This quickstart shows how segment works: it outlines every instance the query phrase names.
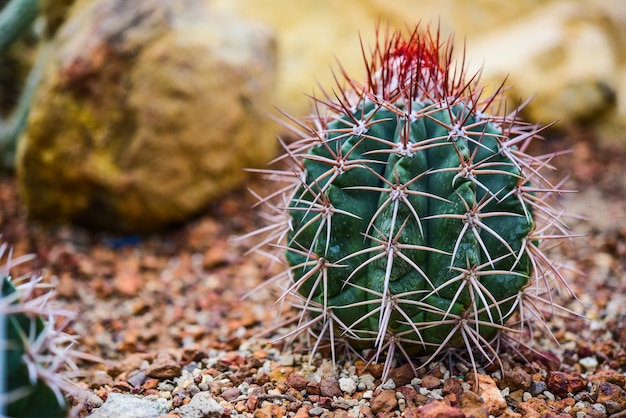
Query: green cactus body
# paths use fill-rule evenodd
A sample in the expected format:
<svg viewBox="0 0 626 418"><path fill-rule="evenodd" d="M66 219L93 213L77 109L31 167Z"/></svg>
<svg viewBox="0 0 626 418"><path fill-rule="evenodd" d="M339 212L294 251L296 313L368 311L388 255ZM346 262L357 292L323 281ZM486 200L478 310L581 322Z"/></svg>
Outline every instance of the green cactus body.
<svg viewBox="0 0 626 418"><path fill-rule="evenodd" d="M524 328L527 318L519 314L527 304L534 304L550 291L543 285L563 279L539 247L546 231L560 222L560 214L549 205L546 197L556 190L539 172L548 158L527 156L523 151L537 135L537 129L510 116L491 116L498 94L482 99L476 79L466 83L463 72L452 66L452 45L417 29L406 37L399 33L387 35L385 43L377 45L367 66L368 81L363 85L344 74L347 82L334 96L326 94L327 101L318 100L317 110L310 123L298 122L295 131L301 138L288 146L287 155L294 168L279 172L294 188L283 188L282 203L272 207L282 219L269 241L283 250L289 267L287 293L295 297L301 312L299 328L333 339L342 338L355 348L377 348L379 352L399 348L407 355L427 355L433 357L449 349L479 350L485 357L494 352L492 343L511 327L506 323L516 316L515 327Z"/></svg>

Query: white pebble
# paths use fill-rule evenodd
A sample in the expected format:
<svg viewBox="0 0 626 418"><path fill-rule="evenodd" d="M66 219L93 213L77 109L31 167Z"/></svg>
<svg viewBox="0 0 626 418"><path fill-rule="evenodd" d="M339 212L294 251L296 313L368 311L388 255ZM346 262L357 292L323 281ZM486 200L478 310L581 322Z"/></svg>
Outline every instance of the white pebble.
<svg viewBox="0 0 626 418"><path fill-rule="evenodd" d="M363 391L362 398L365 399L371 399L373 396L373 392L372 390L368 390L364 392Z"/></svg>
<svg viewBox="0 0 626 418"><path fill-rule="evenodd" d="M545 396L550 400L554 401L555 399L555 395L548 391L544 391L543 394Z"/></svg>
<svg viewBox="0 0 626 418"><path fill-rule="evenodd" d="M352 395L356 390L357 388L357 384L355 380L351 378L347 377L343 377L339 379L339 386L342 392Z"/></svg>
<svg viewBox="0 0 626 418"><path fill-rule="evenodd" d="M396 385L394 380L393 379L389 379L382 385L382 389L389 390L391 390L396 389Z"/></svg>
<svg viewBox="0 0 626 418"><path fill-rule="evenodd" d="M580 359L579 362L580 365L587 370L594 370L598 367L598 362L595 356L591 356L593 357L585 357Z"/></svg>
<svg viewBox="0 0 626 418"><path fill-rule="evenodd" d="M370 374L365 374L360 377L360 383L361 383L366 386L361 390L367 389L371 390L375 389L376 385L375 384L375 377Z"/></svg>
<svg viewBox="0 0 626 418"><path fill-rule="evenodd" d="M522 396L523 403L524 402L528 401L532 398L532 394L529 392L524 392Z"/></svg>
<svg viewBox="0 0 626 418"><path fill-rule="evenodd" d="M602 404L600 403L596 403L592 405L593 408L605 414L607 413L606 407Z"/></svg>

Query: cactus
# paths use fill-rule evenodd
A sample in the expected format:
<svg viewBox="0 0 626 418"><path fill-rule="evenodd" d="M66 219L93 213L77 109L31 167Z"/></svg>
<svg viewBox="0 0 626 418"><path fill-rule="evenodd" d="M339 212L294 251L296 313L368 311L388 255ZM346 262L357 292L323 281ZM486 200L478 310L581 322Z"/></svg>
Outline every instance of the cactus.
<svg viewBox="0 0 626 418"><path fill-rule="evenodd" d="M74 359L78 353L73 349L75 339L61 330L63 322L59 328L58 317L69 317L72 313L51 307L49 302L54 293L41 282L41 277L34 276L12 280L8 272L17 264L24 261L30 257L12 259L9 255L9 260L2 272L0 307L0 374L2 378L0 385L0 416L17 417L64 417L68 415L68 407L64 397L65 393L78 394L78 388L62 373L69 368L75 368ZM7 245L3 243L0 247L0 258L6 253Z"/></svg>
<svg viewBox="0 0 626 418"><path fill-rule="evenodd" d="M268 234L264 242L283 254L288 266L275 280L287 279L283 293L300 311L294 333L306 332L314 336L313 350L328 339L333 349L341 339L353 350L374 349L377 355L387 353L387 366L397 353L428 363L444 354L465 350L476 368L476 356L497 360L499 343L514 343L531 327L533 318L542 323L553 306L550 290L555 284L567 285L557 265L548 259L543 248L546 241L569 236L560 212L549 199L561 190L540 173L549 166L553 155L531 156L525 151L543 129L520 121L516 111L499 117L503 105L502 88L485 98L477 76L467 79L463 65L454 63L452 41L442 42L439 34L418 28L409 33L381 33L369 59L362 47L367 73L363 84L342 70L337 90L315 99L315 114L304 122L285 115L296 140L284 146L287 153L277 161L290 167L263 172L284 186L260 201L268 207L274 223L260 231Z"/></svg>
<svg viewBox="0 0 626 418"><path fill-rule="evenodd" d="M11 114L6 118L0 115L0 168L12 168L16 165L14 161L18 138L24 130L27 122L31 103L48 55L49 49L46 45L42 45L21 90L19 99ZM0 8L0 57L26 33L40 14L39 0L10 0L4 7Z"/></svg>

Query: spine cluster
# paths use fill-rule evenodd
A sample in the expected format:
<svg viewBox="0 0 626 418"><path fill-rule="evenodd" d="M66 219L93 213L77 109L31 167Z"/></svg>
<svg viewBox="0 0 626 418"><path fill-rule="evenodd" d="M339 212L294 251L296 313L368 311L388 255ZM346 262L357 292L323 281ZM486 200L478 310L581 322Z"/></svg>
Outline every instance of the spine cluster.
<svg viewBox="0 0 626 418"><path fill-rule="evenodd" d="M70 318L74 314L54 307L49 303L55 292L50 287L44 284L40 276L23 277L12 279L10 273L14 266L28 260L28 256L12 259L9 253L7 264L0 270L1 295L0 300L0 375L2 379L0 386L0 415L12 417L66 417L68 412L65 394L78 394L78 387L73 384L66 373L76 369L74 358L85 356L74 350L75 338L62 331L69 324L62 318ZM6 254L8 246L3 243L0 247L0 259Z"/></svg>

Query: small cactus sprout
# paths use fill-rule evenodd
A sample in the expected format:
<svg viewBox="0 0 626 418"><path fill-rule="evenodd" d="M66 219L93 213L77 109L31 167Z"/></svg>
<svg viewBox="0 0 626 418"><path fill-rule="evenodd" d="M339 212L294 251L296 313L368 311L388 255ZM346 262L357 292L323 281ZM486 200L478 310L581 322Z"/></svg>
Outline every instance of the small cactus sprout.
<svg viewBox="0 0 626 418"><path fill-rule="evenodd" d="M70 393L77 394L78 388L62 373L70 369L77 369L73 359L77 354L73 348L75 342L73 337L61 331L57 319L63 317L68 317L71 313L51 307L50 300L54 292L41 282L41 277L34 276L12 280L8 272L17 264L24 261L29 257L13 259L9 256L7 264L1 269L0 326L0 369L2 380L0 387L0 416L17 417L65 417L69 413L64 395ZM3 243L0 247L0 258L6 253L7 245Z"/></svg>
<svg viewBox="0 0 626 418"><path fill-rule="evenodd" d="M444 354L466 352L472 365L497 359L501 343L513 344L526 334L533 319L541 323L554 309L550 289L559 284L567 286L556 263L545 256L545 242L569 236L562 220L563 215L550 199L561 191L542 174L554 155L532 156L525 152L543 128L519 121L516 111L503 115L502 88L486 97L475 76L467 80L463 65L454 63L452 41L442 42L439 35L417 28L411 32L379 33L377 45L365 57L365 77L362 83L341 70L337 88L314 99L315 113L303 122L287 116L285 124L298 139L284 145L286 152L277 162L282 168L263 172L282 184L277 191L262 199L275 223L265 228L266 241L289 266L274 279L283 282L284 297L299 309L294 334L304 331L314 337L313 350L327 340L333 349L341 339L356 353L368 348L387 358L387 366L395 355L428 363Z"/></svg>

